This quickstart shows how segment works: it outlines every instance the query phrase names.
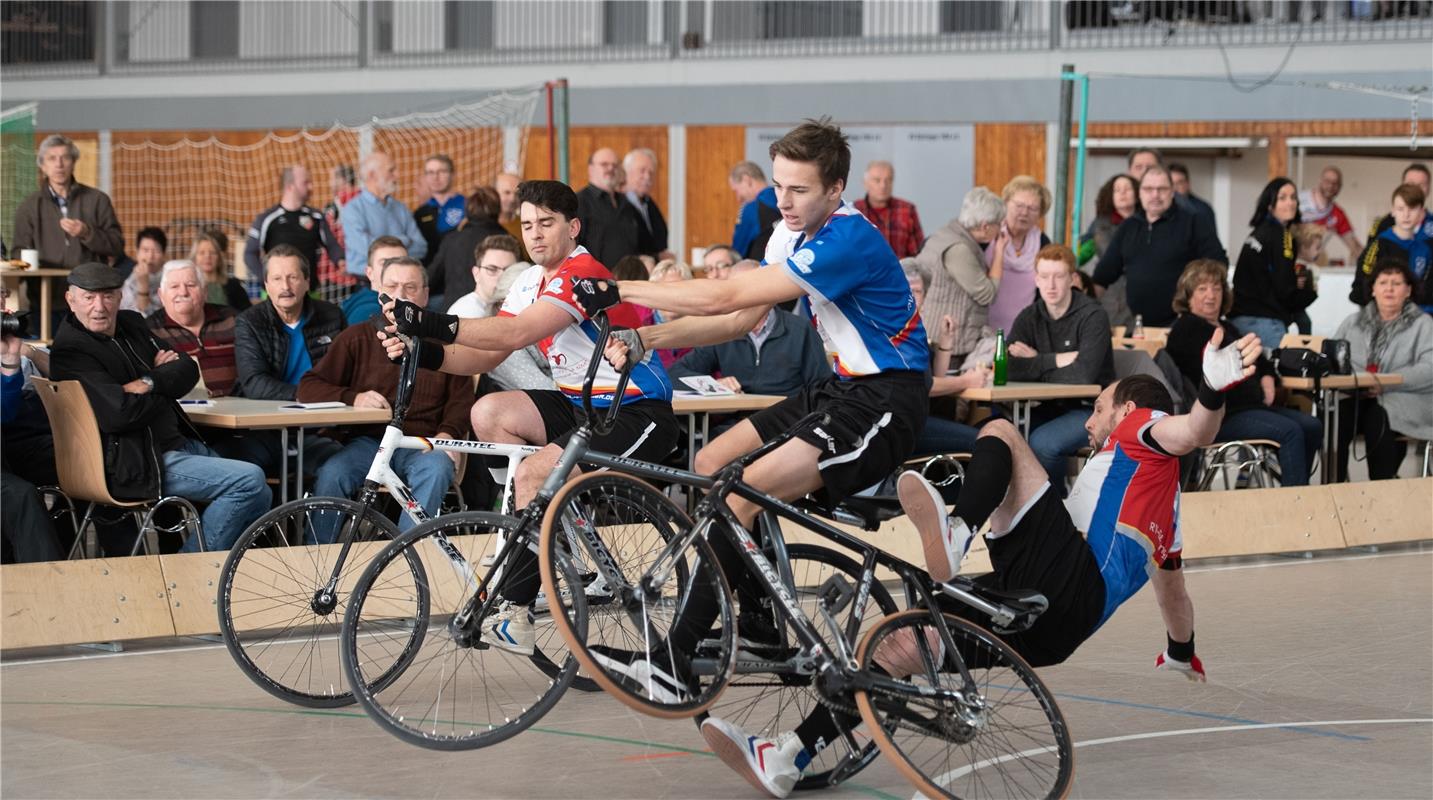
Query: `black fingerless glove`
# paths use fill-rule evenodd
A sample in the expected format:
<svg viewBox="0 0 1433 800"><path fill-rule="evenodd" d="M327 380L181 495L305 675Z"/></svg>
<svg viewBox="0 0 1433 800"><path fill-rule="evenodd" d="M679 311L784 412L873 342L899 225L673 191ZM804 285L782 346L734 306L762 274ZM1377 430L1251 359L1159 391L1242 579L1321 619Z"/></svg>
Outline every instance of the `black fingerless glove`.
<svg viewBox="0 0 1433 800"><path fill-rule="evenodd" d="M393 308L394 321L399 332L411 337L435 340L447 345L455 342L459 325L458 316L424 310L414 303L401 299L395 301Z"/></svg>
<svg viewBox="0 0 1433 800"><path fill-rule="evenodd" d="M572 291L574 298L589 317L596 317L598 313L622 302L615 279L578 278L574 281Z"/></svg>

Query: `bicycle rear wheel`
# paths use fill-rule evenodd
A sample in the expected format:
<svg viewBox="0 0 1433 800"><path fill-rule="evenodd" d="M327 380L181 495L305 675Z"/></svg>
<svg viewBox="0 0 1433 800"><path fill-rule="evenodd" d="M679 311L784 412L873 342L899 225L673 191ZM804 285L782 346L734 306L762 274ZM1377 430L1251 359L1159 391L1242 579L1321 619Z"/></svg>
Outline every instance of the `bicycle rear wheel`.
<svg viewBox="0 0 1433 800"><path fill-rule="evenodd" d="M858 665L866 671L879 664L891 675L914 670L905 680L916 687L960 691L964 682L958 671L940 671L952 667L954 657L962 658L973 681L972 696L961 702L890 690L855 693L858 709L880 747L919 790L931 797L978 798L997 797L1062 798L1068 793L1073 779L1074 756L1068 728L1055 699L1024 659L993 633L951 614L942 614L959 654L944 654L929 610L916 608L887 617L868 633L857 652Z"/></svg>
<svg viewBox="0 0 1433 800"><path fill-rule="evenodd" d="M316 708L332 708L354 703L337 657L336 638L346 612L348 592L370 556L397 533L391 521L360 503L340 498L312 497L288 503L263 515L243 533L229 553L222 568L217 601L219 624L227 649L245 675L266 692L289 703ZM331 599L319 596L331 577L341 548L337 545L314 545L305 543L336 537L347 523L353 522L352 546L340 573L337 591ZM416 562L402 564L405 570L421 569ZM416 644L408 640L400 649L405 653Z"/></svg>
<svg viewBox="0 0 1433 800"><path fill-rule="evenodd" d="M543 519L539 550L544 596L562 600L553 607L553 624L581 664L583 673L630 708L661 718L686 718L707 710L727 684L735 661L734 615L726 581L706 540L699 537L676 559L673 570L662 585L643 589L644 576L668 542L688 531L692 524L685 514L663 494L637 478L616 473L600 472L577 475L557 492ZM693 647L671 646L673 625L692 598L715 606L716 625L727 634L695 656L695 642L702 637L688 630L677 635L693 642ZM645 660L635 668L616 667L616 663ZM570 602L579 591L583 602Z"/></svg>
<svg viewBox="0 0 1433 800"><path fill-rule="evenodd" d="M752 643L749 648L739 648L736 671L726 691L708 713L733 723L752 735L775 739L779 734L793 729L813 712L823 707L811 675L755 671L764 663L791 658L799 648L788 627L781 647L762 647L757 625L748 624L754 616L772 618L768 599L760 610L742 607L738 619L738 631L743 642ZM809 544L789 544L787 550L796 599L808 619L824 630L819 618L817 600L821 586L832 575L843 575L853 587L861 581L861 567L855 560L830 548ZM847 736L832 742L812 759L795 788L808 789L835 785L869 765L880 751L863 726L846 732ZM864 633L899 608L884 585L874 581L853 648ZM849 611L837 616L843 627L849 616Z"/></svg>
<svg viewBox="0 0 1433 800"><path fill-rule="evenodd" d="M465 512L434 518L406 532L377 554L354 586L340 640L340 651L347 678L364 710L383 728L408 743L436 750L467 750L498 743L526 729L549 711L572 681L577 666L544 613L535 616L535 649L531 656L491 647L478 636L450 624L456 614L467 609L486 570L479 563L498 534L512 544L520 520L488 512ZM401 650L416 625L427 629L418 652L405 656ZM421 580L403 566L410 559L425 565ZM500 593L507 576L499 575L492 590ZM410 662L395 674L395 664L401 657Z"/></svg>

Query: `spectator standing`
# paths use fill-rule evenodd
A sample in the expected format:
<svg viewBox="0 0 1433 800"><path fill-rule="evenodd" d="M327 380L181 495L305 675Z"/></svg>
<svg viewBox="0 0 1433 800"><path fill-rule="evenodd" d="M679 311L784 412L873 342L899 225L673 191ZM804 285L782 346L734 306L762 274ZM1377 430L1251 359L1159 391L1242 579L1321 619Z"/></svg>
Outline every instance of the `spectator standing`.
<svg viewBox="0 0 1433 800"><path fill-rule="evenodd" d="M729 176L729 185L741 206L732 236L732 247L740 258L762 259L775 225L781 221L781 214L777 207L777 197L774 189L770 187L760 166L750 161L743 161L734 166Z"/></svg>
<svg viewBox="0 0 1433 800"><path fill-rule="evenodd" d="M1079 264L1083 266L1091 260L1103 257L1116 229L1124 220L1133 216L1138 207L1138 188L1136 179L1127 174L1120 174L1113 177L1102 186L1096 198L1096 216L1082 238L1077 252ZM1126 279L1122 276L1111 285L1099 298L1102 306L1106 311L1112 325L1132 326L1135 316L1130 312L1127 300Z"/></svg>
<svg viewBox="0 0 1433 800"><path fill-rule="evenodd" d="M301 402L340 401L362 408L391 409L399 377L399 365L390 361L377 336L384 319L372 319L353 325L341 332L326 355L300 381L296 397ZM448 375L420 369L404 425L405 435L462 439L469 429L468 414L473 402L472 376ZM382 427L346 429L348 438L342 449L319 466L314 492L322 496L350 497L362 483L377 452ZM454 474L456 456L440 451L395 450L390 466L408 485L428 515L436 515ZM420 261L404 257L388 262L377 274L381 290L390 296L427 307L427 273ZM338 530L318 530L319 543L333 542ZM412 527L413 521L405 514L398 525L402 531Z"/></svg>
<svg viewBox="0 0 1433 800"><path fill-rule="evenodd" d="M1048 211L1051 201L1050 192L1033 177L1022 175L1014 178L1003 188L1002 196L1006 210L1001 234L985 248L985 257L992 273L1001 274L1000 283L988 312L988 323L991 328L1009 331L1017 315L1029 306L1035 295L1034 267L1036 255L1049 241L1037 225Z"/></svg>
<svg viewBox="0 0 1433 800"><path fill-rule="evenodd" d="M435 304L448 304L473 290L474 253L481 243L492 236L506 236L507 232L498 219L501 209L499 195L493 187L479 186L470 190L466 202L466 220L461 228L447 233L428 267L431 296Z"/></svg>
<svg viewBox="0 0 1433 800"><path fill-rule="evenodd" d="M609 148L600 148L591 155L588 162L588 185L578 192L580 228L578 234L578 244L584 247L603 265L614 264L624 256L640 253L641 230L643 222L635 206L620 194L619 163L615 151Z"/></svg>
<svg viewBox="0 0 1433 800"><path fill-rule="evenodd" d="M159 308L160 272L164 266L168 240L163 230L156 227L147 227L140 230L136 237L135 265L122 287L121 309L135 311L146 317Z"/></svg>
<svg viewBox="0 0 1433 800"><path fill-rule="evenodd" d="M103 191L76 182L73 173L81 152L73 141L58 133L44 138L38 149L37 164L43 174L40 188L23 199L16 211L14 236L9 249L17 253L22 249L38 249L41 268L72 268L82 263L115 259L123 255L123 236L109 197Z"/></svg>
<svg viewBox="0 0 1433 800"><path fill-rule="evenodd" d="M1430 182L1430 170L1425 164L1415 162L1406 167L1400 179L1400 185L1413 184L1421 189L1426 198L1433 189L1433 182ZM1394 224L1394 216L1390 213L1379 218L1372 226L1368 238L1368 244L1372 243L1375 238ZM1362 254L1359 259L1359 263L1363 263L1364 260Z"/></svg>
<svg viewBox="0 0 1433 800"><path fill-rule="evenodd" d="M1035 274L1039 297L1019 314L1010 331L1008 369L1009 380L1108 386L1115 379L1109 320L1097 301L1073 291L1074 253L1062 245L1047 245L1035 256ZM1042 402L1032 413L1029 444L1050 477L1052 487L1063 496L1068 459L1089 443L1085 426L1093 407L1088 400Z"/></svg>
<svg viewBox="0 0 1433 800"><path fill-rule="evenodd" d="M915 258L925 281L912 283L913 288L921 284L922 297L917 299L924 320L933 326L947 316L953 321L954 328L947 360L959 365L987 334L989 310L1002 282L1004 258L1002 246L997 260L988 266L982 248L999 237L1006 212L1006 204L985 186L974 187L964 198L958 216L933 233Z"/></svg>
<svg viewBox="0 0 1433 800"><path fill-rule="evenodd" d="M1282 486L1308 485L1314 457L1319 451L1324 433L1317 417L1296 410L1275 405L1276 374L1268 358L1259 357L1255 377L1227 390L1225 416L1213 441L1218 442L1252 439L1268 439L1279 443L1278 455ZM1194 386L1201 386L1203 352L1216 327L1224 329L1223 342L1236 341L1240 335L1235 325L1223 317L1231 307L1232 297L1227 287L1227 266L1217 261L1202 258L1189 264L1180 279L1172 305L1179 315L1170 329L1165 348L1186 380Z"/></svg>
<svg viewBox="0 0 1433 800"><path fill-rule="evenodd" d="M1127 171L1138 183L1142 181L1145 173L1154 166L1165 170L1163 156L1158 149L1145 147L1132 150L1127 158ZM1171 201L1182 210L1189 212L1198 212L1205 215L1211 228L1216 227L1211 207L1201 201L1197 204L1191 201L1187 196L1175 189ZM1170 173L1171 187L1175 182L1174 174ZM1187 169L1184 174L1187 183Z"/></svg>
<svg viewBox="0 0 1433 800"><path fill-rule="evenodd" d="M772 307L756 326L743 337L719 344L693 348L672 365L668 372L674 381L682 377L716 375L719 383L734 392L741 393L793 396L805 386L825 380L831 373L824 346L814 326L790 312ZM731 278L761 267L757 262L746 260L731 269Z"/></svg>
<svg viewBox="0 0 1433 800"><path fill-rule="evenodd" d="M445 238L463 224L466 217L466 198L453 190L455 169L451 158L443 154L436 154L428 157L424 162L422 182L429 195L413 212L413 218L426 244L425 264L431 264Z"/></svg>
<svg viewBox="0 0 1433 800"><path fill-rule="evenodd" d="M352 325L362 322L379 313L380 307L377 290L371 287L376 283L383 264L387 261L407 256L407 252L400 238L389 236L383 236L372 240L367 252L364 265L365 275L368 283L345 299L341 307L347 325Z"/></svg>
<svg viewBox="0 0 1433 800"><path fill-rule="evenodd" d="M1339 324L1335 337L1348 340L1353 369L1401 374L1403 384L1371 388L1361 397L1343 401L1340 407L1339 449L1337 456L1337 480L1347 480L1349 451L1355 432L1361 432L1365 438L1369 475L1374 480L1395 478L1406 453L1406 443L1399 441L1400 435L1428 441L1433 439L1433 321L1412 299L1414 284L1408 267L1395 258L1386 258L1372 270L1372 301Z"/></svg>
<svg viewBox="0 0 1433 800"><path fill-rule="evenodd" d="M1366 305L1371 297L1371 287L1376 265L1390 254L1397 254L1410 268L1413 289L1412 300L1429 313L1433 313L1433 284L1429 279L1429 266L1433 259L1433 222L1426 213L1426 194L1417 184L1404 184L1395 190L1391 200L1392 210L1389 216L1394 222L1378 233L1370 242L1362 256L1349 299L1360 305Z"/></svg>
<svg viewBox="0 0 1433 800"><path fill-rule="evenodd" d="M396 166L392 158L384 152L374 152L364 159L361 166L363 190L342 207L341 219L345 234L346 271L357 278L359 283L369 283L364 267L366 255L373 240L383 236L396 237L404 246L409 256L422 260L427 254L427 244L407 208L394 196L397 190Z"/></svg>
<svg viewBox="0 0 1433 800"><path fill-rule="evenodd" d="M206 302L229 306L239 312L251 306L249 295L243 283L231 274L227 257L228 239L222 232L211 230L199 234L192 245L187 259L199 269L206 289Z"/></svg>
<svg viewBox="0 0 1433 800"><path fill-rule="evenodd" d="M202 514L204 544L208 550L227 551L249 525L271 506L271 493L259 466L220 457L204 443L176 401L194 388L200 372L188 355L161 348L138 313L118 310L120 275L105 264L91 263L78 266L70 275L66 296L71 313L57 330L50 364L54 380L80 380L93 408L102 440L108 489L117 500L148 499L174 494L207 505ZM198 550L197 536L186 541L184 551Z"/></svg>
<svg viewBox="0 0 1433 800"><path fill-rule="evenodd" d="M924 237L916 207L908 201L893 196L894 168L889 162L877 160L870 163L866 169L863 180L866 196L853 204L882 234L898 258L913 256L919 252L924 241Z"/></svg>
<svg viewBox="0 0 1433 800"><path fill-rule="evenodd" d="M1173 202L1173 189L1167 170L1156 166L1146 170L1139 184L1140 207L1133 216L1120 224L1093 274L1097 294L1102 296L1121 276L1126 278L1127 302L1131 313L1142 316L1144 325L1164 327L1170 324L1174 317L1171 302L1179 278L1188 262L1200 258L1210 258L1227 264L1228 258L1217 237L1212 218L1182 209Z"/></svg>
<svg viewBox="0 0 1433 800"><path fill-rule="evenodd" d="M337 305L308 296L311 283L309 266L296 248L280 244L265 254L263 270L267 299L237 316L235 327L235 336L238 394L254 399L293 400L301 377L326 354L334 339L347 323Z"/></svg>
<svg viewBox="0 0 1433 800"><path fill-rule="evenodd" d="M1233 280L1233 301L1229 319L1241 333L1255 333L1266 350L1277 348L1293 320L1317 298L1310 284L1310 275L1297 271L1292 226L1299 223L1299 202L1296 188L1291 179L1280 177L1269 182L1261 193L1250 223L1253 229L1240 252Z"/></svg>
<svg viewBox="0 0 1433 800"><path fill-rule="evenodd" d="M624 191L627 201L637 210L642 222L639 232L637 253L660 259L675 257L668 248L668 227L661 210L651 195L658 169L658 161L655 152L649 148L635 148L623 157L623 170L626 176Z"/></svg>
<svg viewBox="0 0 1433 800"><path fill-rule="evenodd" d="M1342 187L1342 172L1335 166L1326 166L1321 173L1319 183L1314 187L1302 191L1299 195L1300 215L1304 223L1317 225L1326 230L1327 234L1336 235L1343 241L1351 259L1360 252L1363 246L1358 240L1344 210L1334 202Z"/></svg>
<svg viewBox="0 0 1433 800"><path fill-rule="evenodd" d="M279 244L288 244L299 250L310 264L318 264L321 253L326 253L331 262L343 265L344 254L323 213L307 205L311 192L311 181L307 168L297 164L286 167L281 174L281 197L279 203L261 212L247 231L244 258L249 274L256 277L262 274L263 254Z"/></svg>
<svg viewBox="0 0 1433 800"><path fill-rule="evenodd" d="M341 209L361 191L353 167L348 164L339 164L330 172L331 199L325 205L323 210L325 219L332 232L341 252L346 252L346 242L341 222ZM320 286L350 286L356 281L345 270L337 265L344 259L336 261L322 254L316 270Z"/></svg>
<svg viewBox="0 0 1433 800"><path fill-rule="evenodd" d="M1190 208L1208 216L1212 219L1214 215L1212 206L1204 200L1193 194L1190 182L1188 167L1182 163L1172 162L1167 166L1175 194L1176 201L1182 200L1188 204Z"/></svg>
<svg viewBox="0 0 1433 800"><path fill-rule="evenodd" d="M174 260L165 264L160 280L161 308L148 318L148 325L155 338L169 349L187 355L199 365L199 383L197 387L206 397L222 397L233 393L237 374L235 358L235 326L236 312L229 306L205 302L204 283L197 267L189 260Z"/></svg>

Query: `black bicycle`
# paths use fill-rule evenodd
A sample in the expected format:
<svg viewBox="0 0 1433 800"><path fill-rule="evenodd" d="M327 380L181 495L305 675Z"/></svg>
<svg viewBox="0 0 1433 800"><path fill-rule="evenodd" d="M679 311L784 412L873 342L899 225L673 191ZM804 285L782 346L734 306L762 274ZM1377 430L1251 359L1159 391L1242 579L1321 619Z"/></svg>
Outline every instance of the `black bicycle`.
<svg viewBox="0 0 1433 800"><path fill-rule="evenodd" d="M743 469L821 418L815 414L789 433L766 443L709 478L624 464L626 474L579 475L555 493L543 522L538 556L548 593L571 583L580 563L595 567L608 593L599 604L579 598L554 610L553 623L586 674L629 707L658 717L679 718L715 711L764 736L792 727L818 703L840 720L860 716L864 726L844 725L842 745L826 748L797 786L832 785L857 772L884 750L920 790L934 797L1063 796L1072 784L1073 753L1069 730L1053 696L1023 659L992 631L941 608L944 599L982 615L998 633L1026 630L1046 608L1046 598L1033 592L997 592L964 578L935 584L924 571L741 481ZM718 602L717 627L689 653L667 646L672 627L699 587ZM662 492L631 475L680 483L707 491L690 525ZM714 537L725 537L746 569L739 588L740 614L719 568L711 571ZM666 674L687 677L686 691L677 694L652 675L610 668L615 652L640 653ZM860 563L842 554L812 556L808 545L784 545L783 520L858 555ZM898 509L850 501L834 518L872 529ZM617 516L591 518L585 511L619 496L635 518L673 520L665 527L634 525ZM736 519L726 502L733 493L762 507L757 541ZM897 613L889 594L876 577L878 567L892 571L904 589L909 610ZM681 582L679 567L713 576ZM766 629L739 635L738 618ZM735 701L719 706L728 688L742 692ZM813 583L805 564L822 563ZM884 617L872 620L872 603ZM630 550L615 543L641 542ZM805 702L787 702L797 692Z"/></svg>

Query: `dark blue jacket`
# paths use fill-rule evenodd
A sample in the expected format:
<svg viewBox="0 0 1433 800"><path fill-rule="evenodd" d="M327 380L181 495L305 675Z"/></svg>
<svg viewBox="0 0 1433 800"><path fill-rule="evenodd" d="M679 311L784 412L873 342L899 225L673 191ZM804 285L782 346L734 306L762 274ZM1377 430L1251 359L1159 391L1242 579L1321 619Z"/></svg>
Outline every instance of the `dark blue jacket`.
<svg viewBox="0 0 1433 800"><path fill-rule="evenodd" d="M831 376L832 372L820 336L811 324L791 313L777 309L772 329L758 353L749 335L721 344L694 348L669 368L669 374L679 389L681 377L719 374L725 377L736 377L745 393L791 396L804 386Z"/></svg>

